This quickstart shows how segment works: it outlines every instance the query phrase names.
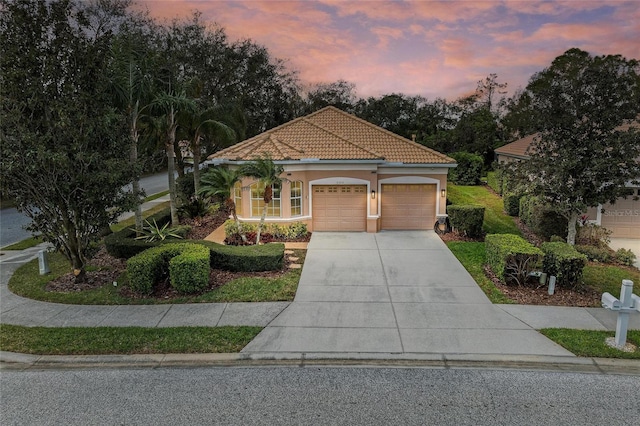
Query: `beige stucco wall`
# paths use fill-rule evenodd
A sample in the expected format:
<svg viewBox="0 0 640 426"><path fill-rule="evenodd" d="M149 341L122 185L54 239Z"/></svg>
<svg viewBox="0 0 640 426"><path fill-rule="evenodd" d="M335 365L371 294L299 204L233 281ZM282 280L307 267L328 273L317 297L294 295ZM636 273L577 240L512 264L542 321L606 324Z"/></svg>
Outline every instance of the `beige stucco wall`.
<svg viewBox="0 0 640 426"><path fill-rule="evenodd" d="M315 168L309 165L297 165L285 166L285 173L281 176L285 179L282 185L281 200L281 218L267 217L267 222L289 223L299 221L305 222L311 232L313 229L313 221L311 215L311 185L367 185L367 204L368 208L367 219L367 232L376 232L380 230L380 222L379 213L382 200L380 192L381 185L385 183L412 183L433 184L437 186L437 208L436 215L446 215L446 197L440 196L443 188L446 194L447 176L447 169L419 169L379 168L374 164L351 165L359 170L348 169L349 165L340 165L332 170L326 165ZM259 221L259 217L251 217L250 185L257 180L245 177L242 181L242 213L239 218L244 221ZM301 181L303 190L302 199L302 216L291 217L290 186L291 181ZM375 190L375 199L371 194Z"/></svg>

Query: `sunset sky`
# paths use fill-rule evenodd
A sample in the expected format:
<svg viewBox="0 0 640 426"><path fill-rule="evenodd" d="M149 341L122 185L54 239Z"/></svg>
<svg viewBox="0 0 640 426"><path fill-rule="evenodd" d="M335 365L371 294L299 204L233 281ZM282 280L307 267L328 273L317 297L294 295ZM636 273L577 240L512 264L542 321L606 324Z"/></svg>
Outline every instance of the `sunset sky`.
<svg viewBox="0 0 640 426"><path fill-rule="evenodd" d="M620 54L628 58L640 59L640 1L594 1L590 0L548 1L509 0L503 1L391 1L383 0L355 1L333 0L300 1L138 0L139 4L147 7L154 17L169 18L188 16L195 10L201 11L206 21L224 28L231 41L250 38L256 43L266 46L274 56L286 60L288 68L298 71L302 83L330 82L343 79L356 84L357 92L360 97L377 96L391 92L425 96L430 99L442 97L452 100L475 91L476 83L491 73L498 73L498 82L508 82L510 91L526 85L531 74L548 66L554 58L570 48L577 47L593 54Z"/></svg>

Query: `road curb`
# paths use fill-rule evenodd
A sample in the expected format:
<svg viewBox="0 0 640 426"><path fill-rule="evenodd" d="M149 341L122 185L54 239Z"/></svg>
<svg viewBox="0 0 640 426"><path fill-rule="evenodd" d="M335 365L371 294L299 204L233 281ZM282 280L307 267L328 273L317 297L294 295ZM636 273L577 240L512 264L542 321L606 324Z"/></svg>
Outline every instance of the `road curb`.
<svg viewBox="0 0 640 426"><path fill-rule="evenodd" d="M195 367L248 367L271 366L285 367L289 366L304 367L318 366L339 367L435 368L448 369L500 369L537 370L602 374L640 375L640 360L525 355L521 356L451 354L378 354L278 353L268 353L248 354L241 353L219 354L215 353L197 354L149 354L115 355L34 355L0 351L0 370L81 369Z"/></svg>

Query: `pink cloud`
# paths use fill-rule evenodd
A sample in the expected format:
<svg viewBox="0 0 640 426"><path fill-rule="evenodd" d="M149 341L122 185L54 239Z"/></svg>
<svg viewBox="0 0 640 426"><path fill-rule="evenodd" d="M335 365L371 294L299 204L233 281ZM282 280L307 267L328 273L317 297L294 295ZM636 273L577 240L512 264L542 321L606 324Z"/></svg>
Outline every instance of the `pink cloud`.
<svg viewBox="0 0 640 426"><path fill-rule="evenodd" d="M147 0L141 4L148 6L153 16L167 18L190 16L193 10L200 9L206 22L216 22L224 28L231 41L249 38L267 48L274 57L287 59L291 69L299 71L301 82L328 82L343 79L356 83L359 96L397 92L453 99L474 89L477 81L492 72L498 73L500 81L508 81L510 89L525 84L531 74L549 65L552 59L572 47L578 47L596 54L618 53L637 58L640 35L640 8L636 1L448 1L347 1L343 0L295 1L208 1L186 0ZM591 13L589 23L580 23L580 17L605 5L615 11L598 17Z"/></svg>
<svg viewBox="0 0 640 426"><path fill-rule="evenodd" d="M378 27L371 28L371 32L377 36L379 41L377 46L382 49L386 49L388 47L390 40L397 40L403 38L404 32L402 29L391 27L382 26Z"/></svg>

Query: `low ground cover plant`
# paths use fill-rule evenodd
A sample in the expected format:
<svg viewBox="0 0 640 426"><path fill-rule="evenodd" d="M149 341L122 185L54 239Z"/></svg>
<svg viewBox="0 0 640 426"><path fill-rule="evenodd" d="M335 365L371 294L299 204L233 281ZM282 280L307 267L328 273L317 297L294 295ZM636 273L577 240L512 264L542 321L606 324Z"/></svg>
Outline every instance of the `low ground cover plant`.
<svg viewBox="0 0 640 426"><path fill-rule="evenodd" d="M307 241L310 236L306 223L302 222L296 222L289 224L265 223L261 237L261 241L265 242L284 241ZM240 231L246 235L247 242L242 241L238 228L238 224L232 219L226 221L224 225L225 235L225 244L230 245L245 245L254 243L259 224L255 223L240 222Z"/></svg>

